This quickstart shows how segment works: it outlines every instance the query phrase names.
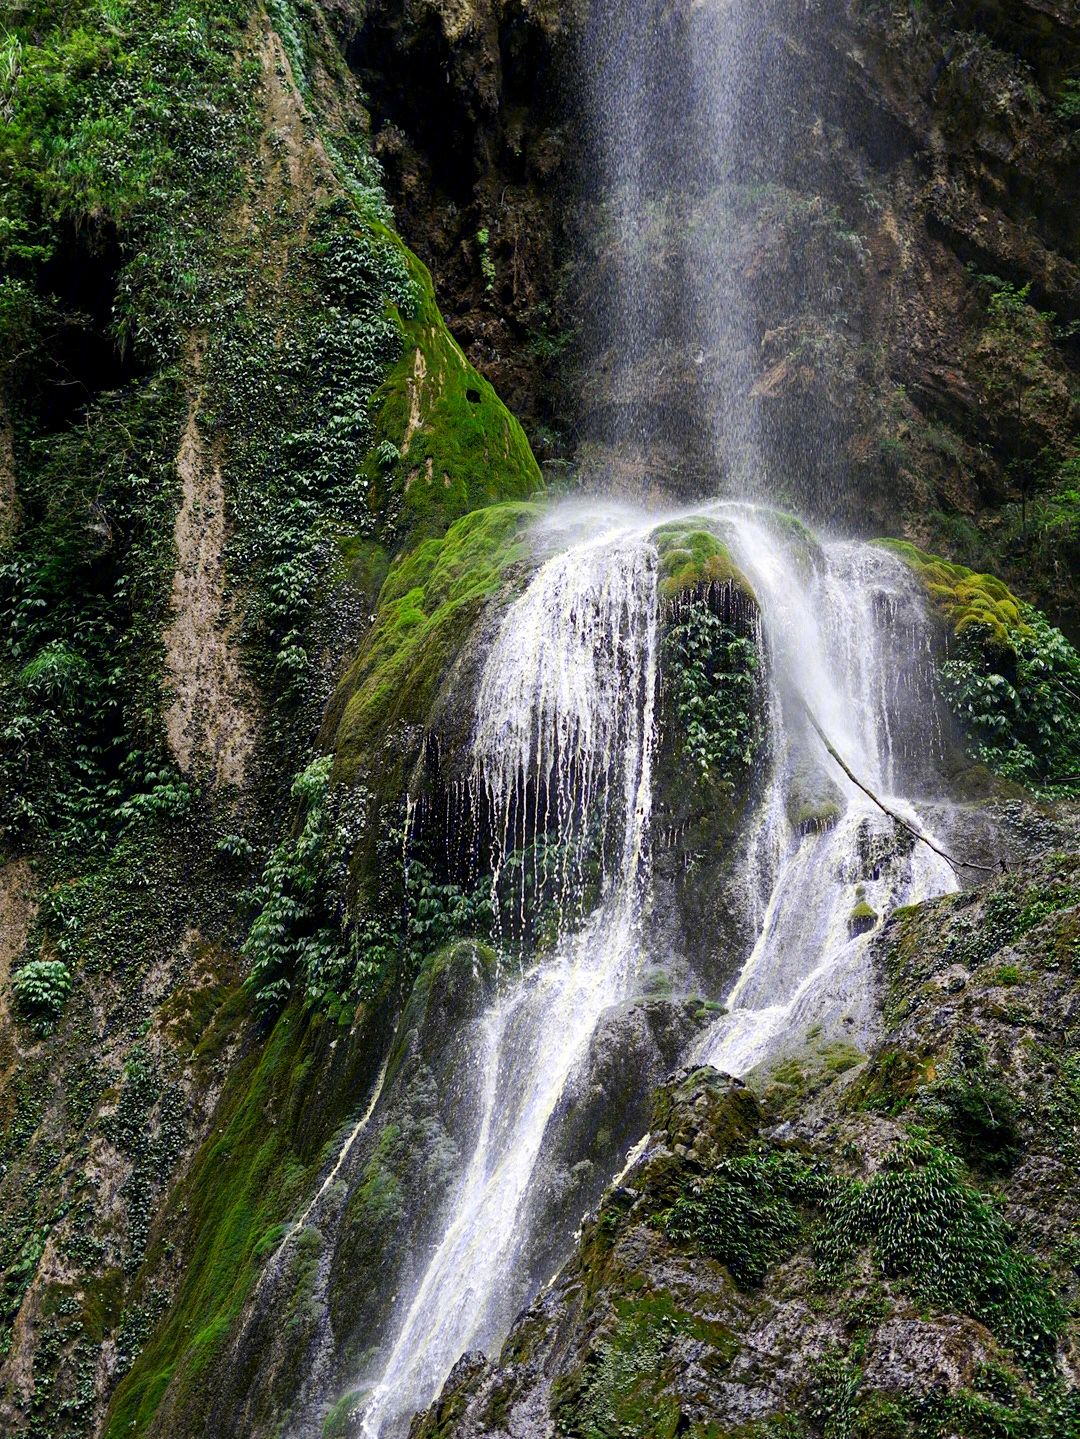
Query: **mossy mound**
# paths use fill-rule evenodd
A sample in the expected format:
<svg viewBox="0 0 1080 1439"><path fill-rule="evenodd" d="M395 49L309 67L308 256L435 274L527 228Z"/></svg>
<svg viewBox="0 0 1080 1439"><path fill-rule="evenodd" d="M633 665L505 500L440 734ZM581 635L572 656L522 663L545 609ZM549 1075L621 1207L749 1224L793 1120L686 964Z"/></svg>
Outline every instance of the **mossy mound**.
<svg viewBox="0 0 1080 1439"><path fill-rule="evenodd" d="M976 627L986 635L987 641L1000 650L1013 650L1018 639L1031 634L1030 627L1023 621L1021 604L1003 582L991 575L977 573L961 565L956 565L925 553L906 541L886 539L875 542L894 553L911 568L957 637Z"/></svg>
<svg viewBox="0 0 1080 1439"><path fill-rule="evenodd" d="M874 928L878 920L879 916L872 906L864 900L860 900L853 908L849 917L849 930L853 936L863 934Z"/></svg>
<svg viewBox="0 0 1080 1439"><path fill-rule="evenodd" d="M751 584L735 563L727 547L714 533L692 520L673 522L662 526L653 532L652 538L657 548L660 560L660 593L666 600L673 600L705 587L716 585L730 585L755 605L756 601Z"/></svg>
<svg viewBox="0 0 1080 1439"><path fill-rule="evenodd" d="M338 718L335 742L337 778L350 780L364 757L393 724L403 721L421 724L428 717L443 678L459 653L483 606L503 584L509 570L528 555L527 530L539 512L535 504L510 503L473 511L457 521L442 537L426 540L393 563L381 590L375 622L357 658L340 686L330 714Z"/></svg>
<svg viewBox="0 0 1080 1439"><path fill-rule="evenodd" d="M438 308L429 271L388 228L384 238L399 247L415 293L415 308L411 315L393 311L402 331L403 353L372 398L371 414L382 442L370 454L365 468L376 512L393 514L406 533L432 533L466 512L504 500L525 499L542 488L542 476L520 424L505 407L491 385L471 365L448 330Z"/></svg>

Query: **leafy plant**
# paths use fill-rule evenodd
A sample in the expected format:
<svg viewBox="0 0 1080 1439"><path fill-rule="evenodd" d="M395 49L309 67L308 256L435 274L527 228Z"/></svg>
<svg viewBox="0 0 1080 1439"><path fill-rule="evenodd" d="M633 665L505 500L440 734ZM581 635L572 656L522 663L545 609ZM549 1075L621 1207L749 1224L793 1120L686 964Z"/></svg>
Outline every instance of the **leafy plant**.
<svg viewBox="0 0 1080 1439"><path fill-rule="evenodd" d="M1037 1264L1012 1246L1005 1221L988 1199L964 1182L962 1163L953 1153L917 1136L895 1149L869 1181L843 1185L829 1198L816 1246L824 1277L835 1281L862 1248L869 1246L884 1275L909 1278L918 1296L927 1303L973 1316L1009 1345L1028 1368L1040 1373L1049 1367L1067 1311Z"/></svg>
<svg viewBox="0 0 1080 1439"><path fill-rule="evenodd" d="M754 760L760 741L758 658L757 646L714 612L707 599L696 594L678 604L675 617L664 638L664 658L680 725L678 740L703 777L714 776L729 784Z"/></svg>
<svg viewBox="0 0 1080 1439"><path fill-rule="evenodd" d="M281 1008L299 977L309 999L316 1000L340 988L349 961L340 917L327 914L326 873L334 837L326 798L332 759L320 756L295 779L291 792L300 809L297 834L278 845L267 861L253 897L257 912L243 949L251 965L247 983L254 994L257 1011L267 1017Z"/></svg>
<svg viewBox="0 0 1080 1439"><path fill-rule="evenodd" d="M1076 787L1080 780L1080 655L1063 635L1030 606L1022 606L1021 616L1026 632L1017 631L1014 638L1014 673L1007 675L997 640L976 625L969 626L958 638L954 656L940 666L945 698L974 740L978 757L1001 774L1040 788Z"/></svg>
<svg viewBox="0 0 1080 1439"><path fill-rule="evenodd" d="M691 1242L728 1267L736 1283L748 1287L761 1285L769 1268L792 1251L804 1231L800 1206L821 1202L830 1192L832 1181L807 1165L798 1155L784 1152L763 1152L723 1159L694 1193L680 1197L662 1219L668 1236L680 1242Z"/></svg>
<svg viewBox="0 0 1080 1439"><path fill-rule="evenodd" d="M13 988L17 1006L24 1016L33 1022L40 1033L48 1034L59 1018L72 988L72 977L66 964L59 960L34 960L19 969L13 977Z"/></svg>

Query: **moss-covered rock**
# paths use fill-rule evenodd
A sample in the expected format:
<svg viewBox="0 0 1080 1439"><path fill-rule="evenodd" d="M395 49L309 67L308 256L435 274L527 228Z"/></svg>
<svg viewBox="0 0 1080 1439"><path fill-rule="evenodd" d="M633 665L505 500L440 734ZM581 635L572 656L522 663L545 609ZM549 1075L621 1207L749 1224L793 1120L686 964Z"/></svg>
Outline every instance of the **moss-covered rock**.
<svg viewBox="0 0 1080 1439"><path fill-rule="evenodd" d="M385 238L399 246L416 295L414 313L396 312L403 340L403 353L371 400L371 409L382 443L373 450L366 465L374 506L385 516L398 513L402 530L410 534L432 534L466 512L501 501L525 499L542 488L541 473L520 425L505 407L488 381L471 365L448 330L437 305L430 275L424 265L387 229Z"/></svg>
<svg viewBox="0 0 1080 1439"><path fill-rule="evenodd" d="M695 520L673 522L657 528L652 535L659 557L661 596L671 601L711 586L729 586L743 598L756 607L756 600L751 585L734 561L728 548L714 532Z"/></svg>
<svg viewBox="0 0 1080 1439"><path fill-rule="evenodd" d="M849 916L848 925L850 933L854 936L866 933L874 928L879 918L878 914L869 903L861 899L853 908Z"/></svg>
<svg viewBox="0 0 1080 1439"><path fill-rule="evenodd" d="M427 539L394 562L382 587L374 625L340 687L331 708L328 731L336 752L336 778L349 781L376 744L399 722L422 724L428 720L440 685L464 647L481 610L529 553L527 531L539 512L535 505L518 502L475 510L458 520L442 537Z"/></svg>
<svg viewBox="0 0 1080 1439"><path fill-rule="evenodd" d="M978 574L964 566L955 564L925 553L908 542L890 539L877 542L904 561L924 586L929 596L955 635L960 636L974 628L985 634L990 643L1002 651L1013 650L1018 639L1032 633L1022 617L1022 605L1003 582L992 575Z"/></svg>

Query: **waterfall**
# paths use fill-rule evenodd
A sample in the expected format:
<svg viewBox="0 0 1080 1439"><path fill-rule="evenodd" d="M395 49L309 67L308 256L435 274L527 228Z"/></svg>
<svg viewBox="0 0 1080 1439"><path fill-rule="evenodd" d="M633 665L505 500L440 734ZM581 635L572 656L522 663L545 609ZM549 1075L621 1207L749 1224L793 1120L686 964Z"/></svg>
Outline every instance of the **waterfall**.
<svg viewBox="0 0 1080 1439"><path fill-rule="evenodd" d="M583 53L596 174L595 263L583 304L588 359L582 451L607 490L644 496L657 486L694 502L673 515L579 505L552 552L502 618L476 692L470 789L482 868L490 870L502 973L496 998L468 1035L463 1130L473 1136L414 1282L401 1296L360 1422L364 1439L400 1439L413 1412L431 1402L464 1351L496 1348L539 1283L531 1232L543 1207L529 1205L545 1149L558 1135L604 1014L632 997L646 957L662 967L668 957L651 913L650 828L662 619L653 531L669 519L690 519L723 539L758 599L768 733L764 759L726 862L740 877L748 942L731 958L722 1013L684 1055L741 1075L819 1032L823 1039L863 1040L873 1002L869 939L894 907L957 888L950 865L891 820L827 753L819 728L862 783L925 834L940 820L938 708L931 677L930 625L912 579L894 556L867 544L817 539L788 515L707 494L773 497L778 472L821 513L843 513L848 498L838 494L829 416L806 406L805 432L789 433L758 399L772 273L748 258L760 215L789 206L794 137L788 73L806 60L779 43L763 7L744 0L598 0ZM846 245L827 283L834 288L858 246ZM542 905L558 915L552 927L536 922Z"/></svg>
<svg viewBox="0 0 1080 1439"><path fill-rule="evenodd" d="M834 1038L861 1038L859 1019L873 1002L866 950L869 936L893 909L957 889L956 875L944 858L899 829L829 756L810 718L826 733L853 773L897 813L925 832L926 823L907 794L908 785L930 779L942 745L930 649L931 631L915 581L893 554L872 545L836 541L813 549L750 505L720 504L713 509L761 604L763 629L769 640L773 766L748 855L747 878L757 889L760 933L724 1003L729 1012L699 1046L694 1057L741 1075L815 1027ZM815 798L822 813L801 824L796 811L800 792Z"/></svg>
<svg viewBox="0 0 1080 1439"><path fill-rule="evenodd" d="M641 951L639 927L646 888L657 662L657 571L655 550L643 535L616 532L580 542L548 561L504 619L480 680L474 741L477 775L495 817L493 867L496 879L510 855L536 843L543 825L554 828L559 902L569 905L584 892L582 872L592 836L599 834L601 899L584 921L558 937L552 952L510 983L475 1028L470 1059L478 1136L428 1264L398 1326L384 1368L363 1416L363 1433L371 1437L399 1433L414 1410L431 1401L463 1350L497 1344L528 1294L531 1278L520 1263L525 1237L519 1221L549 1124L604 1012L626 995Z"/></svg>
<svg viewBox="0 0 1080 1439"><path fill-rule="evenodd" d="M884 549L847 542L820 543L792 519L749 504L715 501L696 510L660 515L596 508L589 526L545 562L503 618L479 680L473 736L474 780L489 815L493 892L516 911L547 889L565 919L550 951L504 979L497 999L476 1024L468 1045L468 1085L476 1138L418 1284L402 1306L385 1362L362 1418L367 1439L401 1434L412 1412L431 1401L462 1352L496 1347L539 1278L529 1272L528 1200L544 1147L604 1012L632 995L643 957L660 941L648 928L649 848L661 620L653 530L666 520L691 518L723 538L752 586L760 606L770 720L769 763L748 827L744 859L748 900L759 919L756 938L726 998L727 1010L687 1056L741 1075L815 1028L842 1036L871 993L867 936L894 907L957 887L946 861L896 826L839 768L814 731L811 715L856 775L917 827L928 824L907 789L932 774L940 743L931 673L930 628L921 597L903 565ZM514 859L519 861L507 894L498 881ZM808 795L819 811L810 822L798 812ZM533 888L526 892L522 856L531 856Z"/></svg>

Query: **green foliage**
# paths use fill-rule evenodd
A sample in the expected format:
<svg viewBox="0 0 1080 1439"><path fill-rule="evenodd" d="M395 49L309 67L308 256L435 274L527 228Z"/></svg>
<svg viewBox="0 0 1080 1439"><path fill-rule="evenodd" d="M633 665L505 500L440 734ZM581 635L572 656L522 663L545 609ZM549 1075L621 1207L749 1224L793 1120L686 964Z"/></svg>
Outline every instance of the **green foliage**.
<svg viewBox="0 0 1080 1439"><path fill-rule="evenodd" d="M978 758L1000 774L1040 789L1080 789L1080 655L1063 635L1030 606L1021 607L1022 630L1014 632L1014 664L1003 664L990 632L973 625L959 638L955 655L940 667L945 698L972 738ZM1001 669L1013 670L1008 678Z"/></svg>
<svg viewBox="0 0 1080 1439"><path fill-rule="evenodd" d="M932 1306L972 1315L1008 1345L1031 1372L1042 1373L1049 1367L1067 1312L1036 1263L1013 1247L1004 1219L988 1200L964 1181L962 1162L948 1151L915 1137L893 1151L870 1180L843 1185L829 1198L815 1246L824 1278L835 1282L861 1251L868 1247L884 1276L909 1279L918 1298Z"/></svg>
<svg viewBox="0 0 1080 1439"><path fill-rule="evenodd" d="M953 637L949 658L939 665L944 697L970 737L976 757L1002 775L1041 790L1080 788L1080 656L1068 640L1035 609L1018 601L1001 581L923 553L907 542L881 541L909 565L925 586L927 593L946 621Z"/></svg>
<svg viewBox="0 0 1080 1439"><path fill-rule="evenodd" d="M164 761L155 712L159 695L160 615L175 558L170 536L177 485L173 466L183 409L175 375L166 374L121 396L106 396L87 412L87 426L32 442L21 485L23 524L0 564L0 781L5 796L4 825L11 836L80 863L105 850L136 815L129 802L175 810L183 801L178 792L157 801L135 801L161 787L178 790L176 771Z"/></svg>
<svg viewBox="0 0 1080 1439"><path fill-rule="evenodd" d="M831 1191L832 1182L792 1152L766 1151L722 1159L706 1180L691 1194L682 1196L662 1218L667 1235L678 1242L693 1243L728 1268L737 1284L746 1287L760 1286L769 1268L792 1252L804 1233L803 1207L821 1203Z"/></svg>
<svg viewBox="0 0 1080 1439"><path fill-rule="evenodd" d="M714 611L707 597L695 595L680 601L663 639L664 674L672 689L679 726L679 740L686 754L704 777L714 776L730 784L754 762L762 737L758 651L754 641L740 634Z"/></svg>
<svg viewBox="0 0 1080 1439"><path fill-rule="evenodd" d="M302 994L305 1005L324 1008L341 1017L394 981L406 983L417 973L424 959L460 936L487 936L493 924L488 884L468 893L455 884L441 882L421 859L406 856L402 835L392 834L379 867L387 908L354 921L347 902L348 870L354 838L341 810L349 792L330 788L331 756L314 760L295 780L291 791L298 810L294 833L275 848L250 899L256 912L243 948L251 968L246 982L264 1019L276 1015L294 993Z"/></svg>
<svg viewBox="0 0 1080 1439"><path fill-rule="evenodd" d="M50 298L44 268L68 234L89 226L92 234L120 228L132 241L116 307L117 336L150 357L176 353L181 327L195 320L201 297L198 281L205 214L218 211L238 186L237 158L252 133L251 76L237 56L247 12L233 0L119 0L80 0L73 6L55 7L47 0L32 0L12 15L0 60L0 165L4 218L0 228L0 265L6 276L4 304L0 305L0 355L8 364L25 359L30 337L40 336L59 313ZM68 311L62 323L78 328L81 317Z"/></svg>
<svg viewBox="0 0 1080 1439"><path fill-rule="evenodd" d="M252 899L257 912L243 948L251 967L247 982L254 995L257 1012L266 1017L282 1009L297 981L310 1002L317 1003L343 995L352 977L341 909L332 914L336 869L342 869L346 859L333 824L327 796L332 759L326 756L313 761L295 780L291 792L299 811L296 834L279 844L268 859Z"/></svg>
<svg viewBox="0 0 1080 1439"><path fill-rule="evenodd" d="M813 1382L807 1407L810 1418L820 1429L823 1439L855 1439L856 1435L864 1432L859 1425L860 1415L859 1391L862 1375L856 1356L845 1354L839 1350L831 1350L814 1367ZM880 1413L875 1416L878 1426L875 1432L883 1439L889 1431L882 1422L884 1417Z"/></svg>
<svg viewBox="0 0 1080 1439"><path fill-rule="evenodd" d="M956 1434L972 1439L1074 1439L1080 1431L1080 1395L1059 1385L1042 1386L1036 1395L1026 1394L1006 1375L984 1389L958 1391L953 1393L933 1392L917 1403L905 1405L914 1421L916 1439L949 1439Z"/></svg>
<svg viewBox="0 0 1080 1439"><path fill-rule="evenodd" d="M490 232L486 227L480 229L477 233L476 239L480 252L481 273L485 282L485 291L489 294L493 294L497 275L496 266L490 252Z"/></svg>
<svg viewBox="0 0 1080 1439"><path fill-rule="evenodd" d="M1080 126L1080 77L1074 75L1064 81L1058 95L1054 108L1056 116L1070 126Z"/></svg>
<svg viewBox="0 0 1080 1439"><path fill-rule="evenodd" d="M677 1307L667 1295L646 1292L616 1302L616 1323L590 1353L581 1369L557 1385L551 1410L556 1433L581 1439L671 1439L685 1431L678 1403L666 1390L673 1346L689 1341L706 1366L713 1369L729 1361L735 1347L731 1334L722 1326Z"/></svg>
<svg viewBox="0 0 1080 1439"><path fill-rule="evenodd" d="M1018 1105L1011 1092L993 1073L987 1065L985 1047L975 1034L960 1035L948 1066L918 1098L917 1109L920 1121L939 1130L971 1165L989 1172L1007 1171L1018 1158L1021 1147Z"/></svg>
<svg viewBox="0 0 1080 1439"><path fill-rule="evenodd" d="M304 299L282 334L280 309L271 295L257 310L229 315L206 356L218 400L212 422L227 448L231 512L237 529L228 555L231 568L247 577L246 636L257 643L264 686L292 705L311 695L318 611L337 560L340 535L369 536L377 526L377 505L365 465L378 437L369 412L371 398L402 351L400 315L413 312L415 296L399 244L377 225L365 223L341 196L321 207L307 242L289 250L286 291ZM231 281L239 287L245 280L238 272Z"/></svg>
<svg viewBox="0 0 1080 1439"><path fill-rule="evenodd" d="M48 1033L59 1018L72 988L72 979L68 966L59 960L34 960L14 973L12 981L15 998L19 1010L31 1021L41 1033Z"/></svg>

